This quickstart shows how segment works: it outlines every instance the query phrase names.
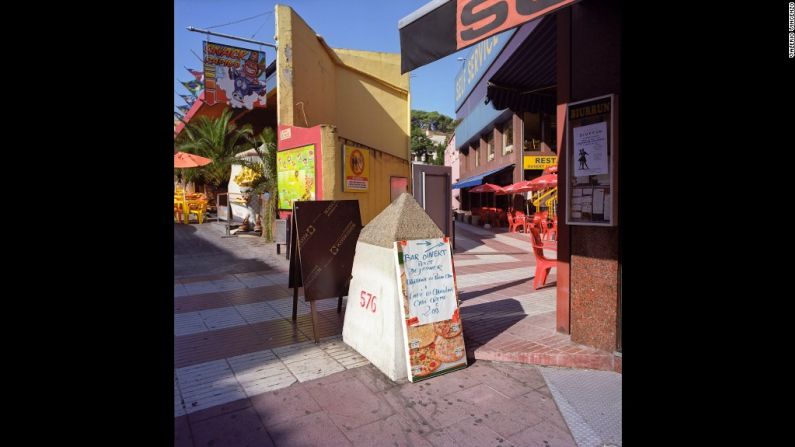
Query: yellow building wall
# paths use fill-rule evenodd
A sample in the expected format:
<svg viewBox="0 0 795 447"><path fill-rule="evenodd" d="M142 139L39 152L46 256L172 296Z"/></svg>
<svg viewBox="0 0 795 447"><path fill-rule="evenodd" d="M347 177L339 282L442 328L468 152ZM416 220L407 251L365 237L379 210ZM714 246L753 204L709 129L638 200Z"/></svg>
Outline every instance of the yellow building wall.
<svg viewBox="0 0 795 447"><path fill-rule="evenodd" d="M323 184L324 200L358 200L364 226L389 205L391 196L390 185L390 177L404 177L408 179L410 185L410 165L408 161L383 152L349 142L352 145L369 151L370 165L368 191L363 193L343 192L343 146L346 140L333 126L321 126ZM334 175L329 174L333 171Z"/></svg>
<svg viewBox="0 0 795 447"><path fill-rule="evenodd" d="M333 124L335 115L336 89L335 81L336 67L329 54L321 45L316 34L299 15L287 6L276 5L277 64L278 106L279 124L306 127L311 127L321 124Z"/></svg>
<svg viewBox="0 0 795 447"><path fill-rule="evenodd" d="M337 127L339 133L368 146L387 152L398 158L409 159L410 127L409 74L400 74L400 54L341 49L331 49L303 19L288 6L276 5L277 42L278 46L277 69L279 124L309 127L321 124L330 124Z"/></svg>
<svg viewBox="0 0 795 447"><path fill-rule="evenodd" d="M410 111L408 74L400 74L400 54L330 48L304 20L288 6L276 5L277 69L277 103L279 124L304 127L322 126L322 168L323 200L359 199L364 225L390 204L390 176L410 177ZM369 191L365 193L343 193L342 188L342 138L353 141L370 148L371 165Z"/></svg>

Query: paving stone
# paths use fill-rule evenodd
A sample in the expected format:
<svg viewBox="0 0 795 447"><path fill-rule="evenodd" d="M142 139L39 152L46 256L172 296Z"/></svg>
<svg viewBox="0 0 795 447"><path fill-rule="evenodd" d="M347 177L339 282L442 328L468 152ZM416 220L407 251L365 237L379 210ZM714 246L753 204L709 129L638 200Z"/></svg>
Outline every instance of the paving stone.
<svg viewBox="0 0 795 447"><path fill-rule="evenodd" d="M487 426L482 422L482 418L471 416L442 430L441 433L447 436L452 442L450 445L465 447L499 446L504 447L516 447L504 437Z"/></svg>
<svg viewBox="0 0 795 447"><path fill-rule="evenodd" d="M557 406L554 399L538 391L532 391L515 399L529 409L529 411L567 431L568 433L568 427Z"/></svg>
<svg viewBox="0 0 795 447"><path fill-rule="evenodd" d="M337 381L322 387L313 387L308 389L310 394L322 409L326 410L336 425L345 432L355 428L392 415L394 412L385 399L374 393L358 380L355 375L350 374L349 379Z"/></svg>
<svg viewBox="0 0 795 447"><path fill-rule="evenodd" d="M544 421L534 426L525 429L516 434L510 436L509 441L519 446L546 447L578 447L568 430L548 421Z"/></svg>
<svg viewBox="0 0 795 447"><path fill-rule="evenodd" d="M383 420L378 420L349 431L345 431L345 435L351 440L354 446L369 447L373 446L422 447L428 447L432 446L419 432L417 426L400 415L395 414Z"/></svg>
<svg viewBox="0 0 795 447"><path fill-rule="evenodd" d="M292 419L268 428L268 431L277 446L303 446L308 447L313 446L324 447L351 446L352 444L332 421L326 411L320 411Z"/></svg>
<svg viewBox="0 0 795 447"><path fill-rule="evenodd" d="M304 386L300 384L273 391L260 394L251 398L252 405L257 412L266 427L271 427L322 410L315 400L311 397Z"/></svg>
<svg viewBox="0 0 795 447"><path fill-rule="evenodd" d="M285 362L285 364L290 371L299 381L304 382L326 376L333 373L344 371L345 367L329 356L321 351L320 355L302 360L295 361L289 363Z"/></svg>
<svg viewBox="0 0 795 447"><path fill-rule="evenodd" d="M191 425L195 446L256 447L270 447L275 445L253 408L247 408L197 422Z"/></svg>
<svg viewBox="0 0 795 447"><path fill-rule="evenodd" d="M190 425L186 416L182 416L180 417L175 417L174 423L175 435L174 443L174 447L194 447L193 438L190 429Z"/></svg>

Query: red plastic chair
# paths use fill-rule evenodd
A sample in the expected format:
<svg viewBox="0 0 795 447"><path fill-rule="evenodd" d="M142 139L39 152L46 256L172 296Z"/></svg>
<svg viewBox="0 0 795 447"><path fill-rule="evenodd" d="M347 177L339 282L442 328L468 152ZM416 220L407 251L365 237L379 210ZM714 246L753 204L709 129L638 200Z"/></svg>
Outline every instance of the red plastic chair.
<svg viewBox="0 0 795 447"><path fill-rule="evenodd" d="M558 217L556 214L553 218L552 222L552 226L551 231L550 229L548 233L550 241L551 240L557 241L558 239Z"/></svg>
<svg viewBox="0 0 795 447"><path fill-rule="evenodd" d="M507 218L509 226L509 232L517 232L518 228L521 227L523 232L527 232L526 226L526 222L523 216L514 217L511 213L507 213Z"/></svg>
<svg viewBox="0 0 795 447"><path fill-rule="evenodd" d="M497 222L499 227L507 227L507 216L506 212L502 209L501 208L497 208L496 217L497 215Z"/></svg>
<svg viewBox="0 0 795 447"><path fill-rule="evenodd" d="M479 225L483 226L487 223L491 223L492 218L492 214L490 208L486 207L482 207L481 210L481 218L479 222Z"/></svg>
<svg viewBox="0 0 795 447"><path fill-rule="evenodd" d="M537 227L543 239L547 241L549 234L549 228L548 211L540 211L542 212L537 212L534 216L533 222ZM538 217L538 219L535 218Z"/></svg>
<svg viewBox="0 0 795 447"><path fill-rule="evenodd" d="M531 242L536 260L536 268L534 276L533 288L536 289L544 285L551 268L556 267L556 259L548 259L544 254L544 246L537 228L533 226L530 227L531 238Z"/></svg>

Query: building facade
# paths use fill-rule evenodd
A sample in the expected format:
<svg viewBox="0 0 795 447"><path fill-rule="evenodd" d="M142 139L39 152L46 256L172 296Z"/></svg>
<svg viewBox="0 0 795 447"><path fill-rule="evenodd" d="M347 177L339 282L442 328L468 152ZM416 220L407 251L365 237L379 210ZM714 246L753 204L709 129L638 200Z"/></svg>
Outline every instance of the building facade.
<svg viewBox="0 0 795 447"><path fill-rule="evenodd" d="M459 154L460 174L454 192L460 189L461 209L481 206L479 195L466 193L470 188L488 182L502 186L539 176L546 165L557 164L560 176L557 210L559 214L557 270L557 330L570 335L573 341L608 351L621 352L621 199L619 158L621 85L621 9L619 0L582 0L483 40L471 48L456 81L456 118L462 120L456 130L455 147ZM586 144L572 134L566 113L573 110L572 104L606 97L612 105L607 154L612 164L610 190L599 190L599 210L581 205L582 197L567 198L573 191L575 179L599 185L599 176L574 177L584 166L582 157L567 160L566 153L573 145ZM586 211L590 213L615 213L609 224L592 224L574 221ZM507 196L497 196L497 207L509 206ZM602 197L604 191L609 191L610 200Z"/></svg>

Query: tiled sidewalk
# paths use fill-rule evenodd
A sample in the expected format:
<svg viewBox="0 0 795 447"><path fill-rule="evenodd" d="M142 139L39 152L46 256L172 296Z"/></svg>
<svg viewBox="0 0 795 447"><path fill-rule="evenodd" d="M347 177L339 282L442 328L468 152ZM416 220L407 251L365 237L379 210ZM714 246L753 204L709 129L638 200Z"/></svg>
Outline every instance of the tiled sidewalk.
<svg viewBox="0 0 795 447"><path fill-rule="evenodd" d="M297 324L291 321L292 291L287 288L288 260L275 253L275 246L250 237L221 239L223 228L214 224L175 226L175 275L174 296L175 348L175 417L178 445L204 446L271 445L510 445L576 445L538 369L530 365L494 364L484 360L504 360L543 364L574 363L595 355L554 332L554 269L544 289L532 291L533 255L522 249L528 243L525 235L496 234L465 225L457 226L458 248L455 259L470 368L417 384L393 383L340 340L344 313L336 313L336 299L318 301L321 345L314 345L309 307L300 297Z"/></svg>
<svg viewBox="0 0 795 447"><path fill-rule="evenodd" d="M476 226L456 222L457 253L454 258L459 289L461 293L464 334L469 357L476 359L607 370L614 370L614 354L570 342L570 336L557 333L555 326L555 293L556 269L552 270L544 287L534 291L532 283L536 260L530 249L529 235L486 230ZM490 256L507 256L500 253L508 253L516 261L502 262L487 262ZM545 246L554 247L554 242L545 242ZM548 255L555 256L555 251L546 250Z"/></svg>
<svg viewBox="0 0 795 447"><path fill-rule="evenodd" d="M416 446L537 446L542 447L577 446L542 376L536 367L529 365L501 364L479 361L465 369L416 384L390 381L372 365L350 369L315 380L295 383L287 388L266 392L176 417L177 435L175 446Z"/></svg>

